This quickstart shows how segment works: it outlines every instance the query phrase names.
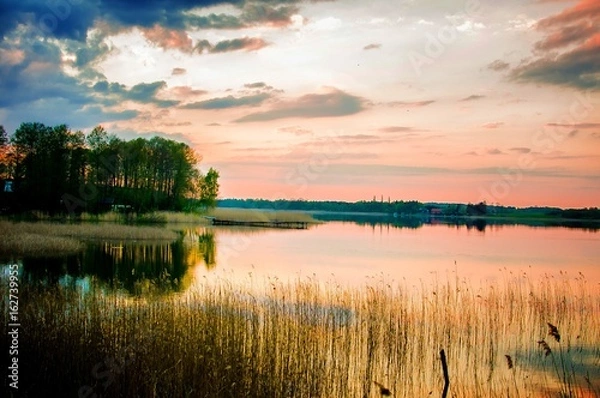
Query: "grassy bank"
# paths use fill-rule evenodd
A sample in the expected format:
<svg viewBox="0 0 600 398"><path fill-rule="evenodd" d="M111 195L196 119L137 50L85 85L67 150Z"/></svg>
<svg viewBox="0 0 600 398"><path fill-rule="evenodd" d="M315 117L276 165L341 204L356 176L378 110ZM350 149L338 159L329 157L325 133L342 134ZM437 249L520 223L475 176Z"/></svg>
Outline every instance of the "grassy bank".
<svg viewBox="0 0 600 398"><path fill-rule="evenodd" d="M207 215L211 217L215 217L221 219L233 220L247 222L273 222L277 221L282 222L295 222L318 223L310 214L302 212L286 211L273 211L249 209L221 208L217 208L210 211Z"/></svg>
<svg viewBox="0 0 600 398"><path fill-rule="evenodd" d="M160 223L177 223L210 224L210 220L206 217L213 217L223 219L242 221L283 221L296 222L319 223L310 214L301 212L289 211L273 211L253 209L217 208L209 210L205 213L188 213L182 212L160 211L137 215L126 215L115 212L111 212L95 215L84 213L79 216L78 220L84 221L105 222L123 222L127 221L133 223L145 224Z"/></svg>
<svg viewBox="0 0 600 398"><path fill-rule="evenodd" d="M0 221L0 229L4 235L0 242L0 256L45 256L74 254L84 248L83 242L89 240L150 240L154 241L165 240L173 241L178 237L174 231L168 229L148 226L133 226L110 223L94 224L90 223L72 224L63 224L43 222L20 222Z"/></svg>
<svg viewBox="0 0 600 398"><path fill-rule="evenodd" d="M37 397L56 390L66 396L97 396L260 397L381 397L376 381L390 390L394 397L440 396L443 384L439 350L446 350L451 384L449 397L593 397L600 393L600 295L582 279L565 281L550 277L536 284L524 278L476 289L464 282L436 283L411 290L379 283L360 289L349 289L329 284L326 288L311 281L299 281L288 284L272 281L263 286L233 285L227 281L203 286L188 294L162 299L135 299L53 289L45 290L22 286L19 298L22 329L19 336L20 392ZM0 293L2 308L8 308L6 286L3 282ZM1 312L2 334L7 335L7 313Z"/></svg>

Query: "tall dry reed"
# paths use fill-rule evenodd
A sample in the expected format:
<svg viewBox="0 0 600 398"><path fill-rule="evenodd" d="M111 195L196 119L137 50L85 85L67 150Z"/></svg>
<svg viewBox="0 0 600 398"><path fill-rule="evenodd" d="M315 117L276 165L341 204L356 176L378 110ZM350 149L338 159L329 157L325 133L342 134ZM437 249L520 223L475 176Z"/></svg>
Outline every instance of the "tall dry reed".
<svg viewBox="0 0 600 398"><path fill-rule="evenodd" d="M323 284L310 279L286 283L275 280L237 284L226 280L201 284L192 291L167 297L136 298L103 293L101 289L81 291L42 287L23 287L21 295L22 351L22 390L32 396L55 391L71 397L86 393L117 397L144 396L225 397L376 397L385 392L395 397L440 396L443 386L442 370L438 354L442 348L446 351L451 383L449 396L466 397L591 397L600 393L600 292L583 279L549 278L534 282L523 275L518 279L477 287L460 280L423 284L416 289L374 281L363 288L345 288L332 283ZM545 338L553 353L562 350L558 368L536 343ZM560 343L549 333L549 323L560 333ZM7 296L4 282L0 295L4 301Z"/></svg>

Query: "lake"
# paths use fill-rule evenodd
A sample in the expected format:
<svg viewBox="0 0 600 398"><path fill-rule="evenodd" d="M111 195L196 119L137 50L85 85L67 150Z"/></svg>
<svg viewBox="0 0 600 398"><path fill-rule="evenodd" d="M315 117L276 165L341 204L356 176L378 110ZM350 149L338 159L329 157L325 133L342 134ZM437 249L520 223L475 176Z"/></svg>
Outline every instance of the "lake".
<svg viewBox="0 0 600 398"><path fill-rule="evenodd" d="M5 265L0 274L0 300L3 304L2 334L11 334L11 346L18 347L20 388L28 396L41 396L55 390L65 396L162 396L373 397L382 385L397 397L440 396L442 387L441 350L447 355L451 395L500 397L595 396L600 389L599 347L600 325L600 235L593 226L509 225L480 220L458 221L360 217L356 220L334 220L302 229L268 229L178 225L166 225L181 232L174 242L105 241L89 243L79 255L56 258L21 258Z"/></svg>
<svg viewBox="0 0 600 398"><path fill-rule="evenodd" d="M242 282L259 283L273 277L286 282L308 278L324 283L333 283L353 287L376 282L399 283L411 286L458 278L476 283L516 277L534 280L543 276L579 278L582 274L589 285L600 285L600 235L596 229L559 226L546 226L394 222L368 219L356 221L330 221L305 229L261 229L238 227L192 227L176 226L182 233L181 239L173 243L91 242L83 254L71 257L50 259L21 259L21 281L78 286L82 288L120 289L132 293L139 293L150 288L166 292L188 290L198 283L216 278Z"/></svg>

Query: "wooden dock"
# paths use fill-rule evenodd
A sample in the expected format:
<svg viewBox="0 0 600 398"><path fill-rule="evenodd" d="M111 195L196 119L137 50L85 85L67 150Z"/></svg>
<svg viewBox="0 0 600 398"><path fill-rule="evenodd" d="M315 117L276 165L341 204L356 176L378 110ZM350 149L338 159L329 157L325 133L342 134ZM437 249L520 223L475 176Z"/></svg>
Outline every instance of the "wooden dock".
<svg viewBox="0 0 600 398"><path fill-rule="evenodd" d="M302 221L279 221L275 220L269 221L248 221L234 220L220 219L213 217L207 217L212 221L212 225L219 226L245 226L250 227L271 228L294 229L307 229L309 223Z"/></svg>

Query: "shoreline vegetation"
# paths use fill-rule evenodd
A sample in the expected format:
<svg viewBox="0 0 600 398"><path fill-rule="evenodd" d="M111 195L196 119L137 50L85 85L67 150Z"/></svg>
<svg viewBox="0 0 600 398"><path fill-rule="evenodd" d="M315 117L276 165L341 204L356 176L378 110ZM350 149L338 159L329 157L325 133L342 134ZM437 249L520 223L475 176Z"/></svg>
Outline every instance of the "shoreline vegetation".
<svg viewBox="0 0 600 398"><path fill-rule="evenodd" d="M94 223L67 224L44 222L22 222L0 221L0 228L3 232L3 238L0 242L0 255L4 257L11 256L23 257L27 256L44 257L61 256L75 254L85 249L85 241L94 240L121 241L125 240L136 241L172 241L178 238L178 233L168 229L149 226L135 226L112 223L92 224Z"/></svg>
<svg viewBox="0 0 600 398"><path fill-rule="evenodd" d="M315 224L320 223L306 213L299 212L238 209L212 209L205 214L174 212L157 212L134 215L111 212L95 215L84 213L75 218L50 217L42 213L30 213L22 219L31 221L20 221L0 220L0 228L3 232L3 238L0 242L0 256L6 257L15 256L19 257L28 256L42 257L51 256L59 256L75 254L84 250L86 241L95 240L126 241L175 241L178 237L177 229L182 224L211 225L210 217L248 222L297 222Z"/></svg>
<svg viewBox="0 0 600 398"><path fill-rule="evenodd" d="M522 397L588 397L600 395L600 320L600 296L596 285L590 286L582 275L568 278L565 274L533 282L525 273L478 287L457 277L409 288L379 280L370 281L362 288L346 288L331 282L322 283L310 278L288 282L272 280L233 283L226 280L206 281L187 293L165 297L139 297L106 295L96 291L23 285L20 289L20 322L27 326L19 344L20 386L30 397L56 390L68 395L94 394L118 397L140 396L249 397L379 397L384 387L395 397L440 396L443 384L439 353L443 348L447 356L451 396ZM7 309L7 284L1 283L0 302ZM7 311L2 311L2 333L7 334Z"/></svg>
<svg viewBox="0 0 600 398"><path fill-rule="evenodd" d="M347 214L384 215L399 217L418 217L455 218L481 217L492 219L522 220L600 221L600 209L595 207L586 208L564 209L556 207L536 206L521 208L491 204L484 202L473 204L430 202L425 203L413 200L407 201L376 200L371 201L361 201L355 202L333 201L283 200L249 199L221 199L217 201L218 208L263 209L298 211L308 212L312 214L343 213Z"/></svg>

